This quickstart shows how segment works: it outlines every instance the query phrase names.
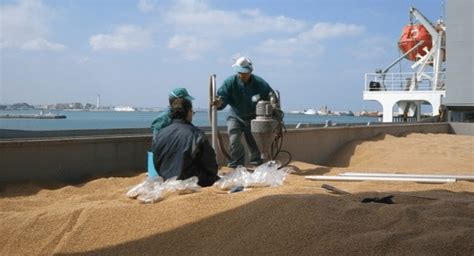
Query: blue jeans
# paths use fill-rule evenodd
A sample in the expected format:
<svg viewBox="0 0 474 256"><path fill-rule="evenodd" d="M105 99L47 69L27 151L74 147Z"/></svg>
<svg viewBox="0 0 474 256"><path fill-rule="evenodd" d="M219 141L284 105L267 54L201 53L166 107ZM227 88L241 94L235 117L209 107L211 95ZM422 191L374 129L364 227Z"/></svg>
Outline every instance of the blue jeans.
<svg viewBox="0 0 474 256"><path fill-rule="evenodd" d="M239 165L245 166L245 151L243 146L241 142L241 136L243 132L250 154L250 163L253 164L258 165L262 163L261 155L254 138L251 132L250 121L243 121L235 119L236 118L229 117L227 121L227 129L229 137L230 157L228 167L235 168Z"/></svg>

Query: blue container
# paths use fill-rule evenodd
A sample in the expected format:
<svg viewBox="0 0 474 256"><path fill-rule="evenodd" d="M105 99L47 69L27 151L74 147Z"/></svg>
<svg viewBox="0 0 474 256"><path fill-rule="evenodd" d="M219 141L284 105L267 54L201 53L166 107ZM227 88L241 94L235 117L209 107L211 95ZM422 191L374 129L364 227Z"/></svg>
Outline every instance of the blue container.
<svg viewBox="0 0 474 256"><path fill-rule="evenodd" d="M148 158L147 163L147 167L148 177L154 177L158 176L158 173L154 166L153 159L153 152L149 151L147 153Z"/></svg>

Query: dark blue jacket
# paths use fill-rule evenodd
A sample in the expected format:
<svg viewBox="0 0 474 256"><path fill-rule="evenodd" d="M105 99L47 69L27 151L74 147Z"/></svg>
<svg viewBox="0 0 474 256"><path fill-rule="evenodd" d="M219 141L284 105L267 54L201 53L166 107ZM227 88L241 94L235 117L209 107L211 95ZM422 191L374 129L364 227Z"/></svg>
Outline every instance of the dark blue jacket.
<svg viewBox="0 0 474 256"><path fill-rule="evenodd" d="M185 120L175 119L172 123L164 128L155 136L152 148L154 165L160 176L162 176L165 180L175 176L183 180L193 176L197 176L199 180L198 184L202 186L209 186L219 179L217 175L218 167L215 153L203 131L196 127L191 123Z"/></svg>

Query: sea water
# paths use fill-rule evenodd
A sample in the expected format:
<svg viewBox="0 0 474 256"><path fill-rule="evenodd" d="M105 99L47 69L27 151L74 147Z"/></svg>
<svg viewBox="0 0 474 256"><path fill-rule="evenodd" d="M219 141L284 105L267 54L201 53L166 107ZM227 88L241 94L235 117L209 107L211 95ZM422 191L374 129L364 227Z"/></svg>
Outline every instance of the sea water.
<svg viewBox="0 0 474 256"><path fill-rule="evenodd" d="M53 114L66 115L67 119L10 119L0 118L0 129L29 130L59 130L94 129L131 128L150 128L153 120L158 116L160 112L148 112L136 111L130 112L108 111L53 111ZM284 118L285 125L295 125L299 123L304 125L323 124L328 120L335 124L378 122L378 118L372 117L342 116L325 116L285 113ZM197 111L193 118L193 124L199 127L210 126L209 117L209 113L204 111L201 112ZM39 110L30 110L26 111L0 111L0 115L9 114L39 114ZM226 118L228 113L224 111L218 112L218 126L226 126Z"/></svg>

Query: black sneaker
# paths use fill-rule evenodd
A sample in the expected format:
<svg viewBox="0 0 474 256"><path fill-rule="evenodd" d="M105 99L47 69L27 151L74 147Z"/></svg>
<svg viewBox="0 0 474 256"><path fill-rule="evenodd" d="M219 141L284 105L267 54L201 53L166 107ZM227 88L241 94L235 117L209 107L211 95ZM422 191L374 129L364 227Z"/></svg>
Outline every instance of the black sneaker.
<svg viewBox="0 0 474 256"><path fill-rule="evenodd" d="M236 164L228 164L227 167L234 169L239 168L237 167L242 166L244 165Z"/></svg>
<svg viewBox="0 0 474 256"><path fill-rule="evenodd" d="M262 164L263 164L263 160L259 159L261 160L251 161L250 160L250 165L258 166Z"/></svg>

